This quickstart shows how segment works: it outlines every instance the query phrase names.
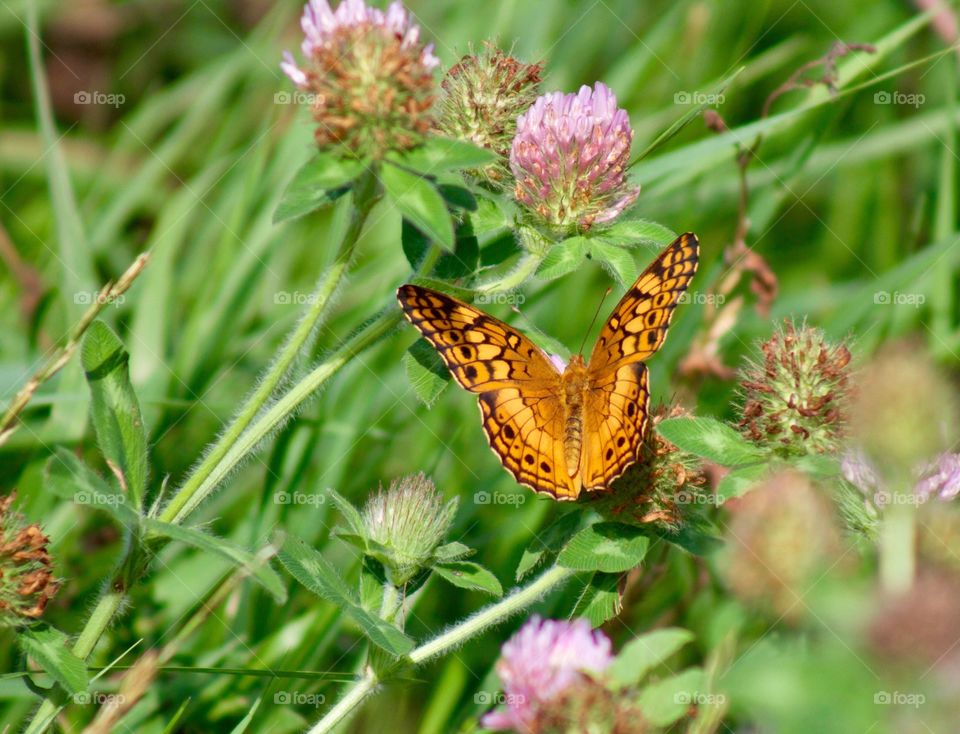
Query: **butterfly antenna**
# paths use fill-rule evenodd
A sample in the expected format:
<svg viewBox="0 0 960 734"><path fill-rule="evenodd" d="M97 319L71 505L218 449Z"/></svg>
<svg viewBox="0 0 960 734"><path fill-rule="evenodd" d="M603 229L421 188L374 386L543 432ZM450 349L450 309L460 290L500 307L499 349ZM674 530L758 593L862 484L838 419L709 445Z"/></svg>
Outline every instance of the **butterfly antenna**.
<svg viewBox="0 0 960 734"><path fill-rule="evenodd" d="M599 302L589 328L585 334L582 342L578 351L578 353L582 356L584 347L587 339L595 324L600 312L600 310L606 297L612 292L612 288L608 287Z"/></svg>

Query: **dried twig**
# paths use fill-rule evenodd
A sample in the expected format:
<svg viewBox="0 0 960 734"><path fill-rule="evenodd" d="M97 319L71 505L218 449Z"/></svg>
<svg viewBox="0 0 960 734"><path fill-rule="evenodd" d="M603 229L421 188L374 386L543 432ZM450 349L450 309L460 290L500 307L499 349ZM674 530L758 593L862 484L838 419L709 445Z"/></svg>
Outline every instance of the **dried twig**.
<svg viewBox="0 0 960 734"><path fill-rule="evenodd" d="M3 445L17 428L19 417L41 385L48 380L67 364L79 345L83 334L104 308L124 294L143 270L149 260L149 254L145 253L138 257L116 283L107 283L97 294L94 301L76 324L72 327L65 344L53 353L41 369L32 375L23 387L14 397L0 420L0 445Z"/></svg>
<svg viewBox="0 0 960 734"><path fill-rule="evenodd" d="M761 134L748 146L738 146L736 159L739 181L737 220L732 242L726 249L724 255L727 271L707 295L703 331L692 343L680 366L681 375L710 375L723 379L732 379L736 371L722 362L720 355L720 342L733 328L743 304L743 297L731 297L744 278L749 277L749 288L756 297L755 308L760 315L767 317L778 292L778 280L765 259L746 244L750 228L749 213L750 192L748 170L763 140ZM875 53L875 48L868 44L836 42L824 56L803 64L766 98L761 111L761 119L767 117L775 100L790 91L824 85L831 93L835 93L838 76L837 61L853 52ZM728 131L728 126L717 110L705 110L703 119L708 128L718 134ZM805 77L813 68L823 70L818 77Z"/></svg>

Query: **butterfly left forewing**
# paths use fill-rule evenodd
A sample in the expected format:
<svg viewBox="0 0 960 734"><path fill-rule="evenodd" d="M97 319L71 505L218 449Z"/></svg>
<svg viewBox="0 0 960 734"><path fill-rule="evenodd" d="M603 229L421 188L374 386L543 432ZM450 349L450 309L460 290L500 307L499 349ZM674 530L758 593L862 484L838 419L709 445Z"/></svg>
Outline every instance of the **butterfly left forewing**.
<svg viewBox="0 0 960 734"><path fill-rule="evenodd" d="M408 284L400 287L397 296L405 316L436 349L458 383L467 390L477 393L484 430L493 451L519 483L559 498L575 497L579 487L564 469L562 412L560 402L560 375L543 352L527 338L505 323L453 297L428 288Z"/></svg>

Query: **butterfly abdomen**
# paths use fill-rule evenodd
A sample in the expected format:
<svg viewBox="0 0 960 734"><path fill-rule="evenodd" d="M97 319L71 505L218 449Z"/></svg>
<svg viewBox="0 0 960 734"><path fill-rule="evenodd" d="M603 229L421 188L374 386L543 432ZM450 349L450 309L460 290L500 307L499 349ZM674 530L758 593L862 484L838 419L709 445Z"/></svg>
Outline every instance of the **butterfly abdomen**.
<svg viewBox="0 0 960 734"><path fill-rule="evenodd" d="M587 383L587 372L582 357L575 354L562 375L564 424L563 439L564 459L567 467L568 475L572 477L578 473L579 469L583 440L583 425L584 393Z"/></svg>

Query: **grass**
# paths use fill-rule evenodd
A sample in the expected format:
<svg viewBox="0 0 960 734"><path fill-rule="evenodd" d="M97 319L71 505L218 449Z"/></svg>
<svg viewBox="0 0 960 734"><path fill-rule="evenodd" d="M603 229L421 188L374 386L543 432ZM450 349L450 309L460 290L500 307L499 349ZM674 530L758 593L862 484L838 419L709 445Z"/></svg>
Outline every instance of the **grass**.
<svg viewBox="0 0 960 734"><path fill-rule="evenodd" d="M357 550L330 535L340 518L327 487L360 506L371 491L401 475L425 470L460 506L450 538L467 544L509 590L522 553L561 509L517 486L489 451L470 396L449 388L429 411L418 402L401 362L414 336L392 309L366 333L354 331L388 306L411 270L398 243L402 217L388 200L372 206L339 287L326 289L323 316L280 358L317 285L335 269L349 201L280 225L272 220L286 185L312 152L310 115L274 96L291 88L277 67L282 49L298 47L297 4L174 3L161 14L143 4L102 5L109 42L90 37L92 22L49 3L9 2L0 11L0 33L8 52L0 63L0 244L8 265L0 279L0 395L8 402L67 335L104 282L118 278L141 251L150 253L149 265L123 297L100 314L124 342L150 445L151 491L201 487L195 498L161 516L170 522L187 506L194 522L248 550L296 536L320 551L353 586L360 575ZM738 148L763 137L748 170L747 242L775 272L780 292L766 315L744 284L729 294L745 304L717 347L724 364L735 366L785 317L805 318L835 338L851 337L860 364L885 344L907 338L956 376L960 337L957 291L956 56L913 6L894 0L867 3L695 1L639 3L622 0L464 3L410 1L445 67L488 37L523 59L545 61L545 88L569 90L604 79L630 114L638 156L692 110L682 95L715 94L729 132L713 133L695 114L631 168L644 190L631 214L701 236L701 289L716 280L738 222ZM93 690L115 691L119 673L149 649L163 650L163 661L142 700L115 731L300 732L318 720L338 700L345 678L362 674L366 647L357 624L279 571L289 598L280 604L223 558L180 541L158 546L156 560L122 600L90 654L90 666L121 666L98 680ZM1 446L0 483L18 492L20 512L43 524L64 585L43 619L72 636L79 635L124 549L111 517L50 492L43 469L59 446L109 476L90 421L88 388L77 359L37 390L18 430ZM681 661L724 668L742 659L729 690L743 692L781 664L764 626L713 581L698 581L711 564L673 550L631 575L622 612L604 627L618 649L636 633L667 624L692 629L698 637ZM486 706L480 692L497 690L496 651L520 621L513 617L378 691L343 731L471 732ZM744 693L726 714L731 731L758 722L778 731L821 730L883 720L887 710L859 705L811 684L794 702L772 681L768 695ZM523 283L523 319L572 349L580 344L604 288L617 285L599 262L589 262L559 280ZM708 304L691 302L678 310L669 341L650 364L653 403L678 399L698 415L736 420L733 380L683 377L677 367L708 315ZM421 644L486 605L486 595L446 586L433 577L418 598L405 632ZM0 633L0 717L12 732L28 725L38 702L11 629ZM840 59L834 92L819 84L784 94L762 118L763 101L802 64L821 57L839 40L877 46ZM836 665L829 683L858 693L877 685L841 645L816 658ZM532 607L544 616L569 614L584 586L579 576ZM55 727L78 733L98 709L68 701ZM257 429L223 454L209 448L237 417ZM262 410L243 411L244 396L277 384L288 393ZM123 96L118 106L73 104L79 91ZM882 303L881 293L923 295L920 307ZM227 457L208 478L191 472L204 457ZM514 498L510 504L477 504L478 491ZM634 260L642 268L656 250L637 247ZM518 324L507 305L493 305L490 312ZM741 634L732 651L722 642L732 628ZM279 496L316 499L281 504Z"/></svg>

